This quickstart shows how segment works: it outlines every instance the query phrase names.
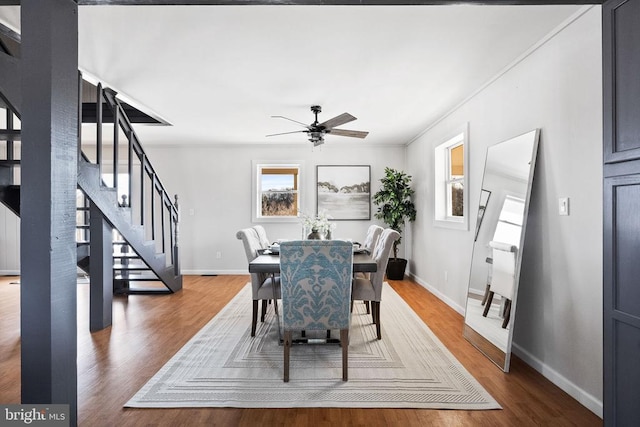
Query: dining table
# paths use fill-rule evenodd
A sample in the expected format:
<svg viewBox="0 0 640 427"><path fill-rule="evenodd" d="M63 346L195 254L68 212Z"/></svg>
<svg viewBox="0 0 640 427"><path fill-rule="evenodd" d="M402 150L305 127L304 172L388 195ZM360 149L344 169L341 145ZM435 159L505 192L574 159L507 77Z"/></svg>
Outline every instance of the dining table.
<svg viewBox="0 0 640 427"><path fill-rule="evenodd" d="M259 255L254 260L249 263L249 273L265 273L276 274L280 272L280 262L279 253L275 253L268 249L258 250ZM353 269L354 273L359 272L377 272L377 265L375 261L367 251L363 250L354 251L353 264Z"/></svg>
<svg viewBox="0 0 640 427"><path fill-rule="evenodd" d="M271 275L273 283L275 283L275 275L280 272L280 258L278 252L273 252L269 249L263 249L258 251L258 256L249 263L249 273L265 273ZM363 249L354 249L353 264L353 274L360 272L365 273L377 272L377 263L367 251ZM280 321L277 300L277 291L276 286L272 286L274 297L274 308L278 332L279 342L283 343L282 334L280 328ZM326 342L339 342L339 340L331 340L328 336ZM294 340L297 342L309 342L303 338L302 340Z"/></svg>

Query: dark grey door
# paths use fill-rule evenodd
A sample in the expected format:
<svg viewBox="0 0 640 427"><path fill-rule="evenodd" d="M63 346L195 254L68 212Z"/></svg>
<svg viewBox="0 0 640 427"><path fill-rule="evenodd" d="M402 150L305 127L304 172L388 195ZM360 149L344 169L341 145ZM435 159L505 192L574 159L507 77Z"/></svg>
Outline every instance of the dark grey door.
<svg viewBox="0 0 640 427"><path fill-rule="evenodd" d="M609 426L637 426L640 419L640 143L640 0L607 0L603 6L604 123L604 275L603 279L604 361L604 425Z"/></svg>

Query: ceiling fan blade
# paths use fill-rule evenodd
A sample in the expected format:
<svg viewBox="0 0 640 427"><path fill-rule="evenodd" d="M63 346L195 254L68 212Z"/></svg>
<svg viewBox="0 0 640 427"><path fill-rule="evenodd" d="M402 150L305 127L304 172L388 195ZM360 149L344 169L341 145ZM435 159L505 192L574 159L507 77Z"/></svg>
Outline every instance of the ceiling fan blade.
<svg viewBox="0 0 640 427"><path fill-rule="evenodd" d="M326 121L317 125L323 127L328 130L346 123L356 120L355 117L348 113L344 113L340 115Z"/></svg>
<svg viewBox="0 0 640 427"><path fill-rule="evenodd" d="M332 130L327 130L327 133L334 135L350 137L361 138L365 138L368 134L370 132L362 131L351 130L339 129L330 129Z"/></svg>
<svg viewBox="0 0 640 427"><path fill-rule="evenodd" d="M296 131L280 133L265 135L267 137L283 135L290 134L298 133L309 132L308 130L298 130L300 131Z"/></svg>
<svg viewBox="0 0 640 427"><path fill-rule="evenodd" d="M306 128L310 127L309 126L309 125L283 116L277 115L271 116L273 118L281 118L298 124Z"/></svg>

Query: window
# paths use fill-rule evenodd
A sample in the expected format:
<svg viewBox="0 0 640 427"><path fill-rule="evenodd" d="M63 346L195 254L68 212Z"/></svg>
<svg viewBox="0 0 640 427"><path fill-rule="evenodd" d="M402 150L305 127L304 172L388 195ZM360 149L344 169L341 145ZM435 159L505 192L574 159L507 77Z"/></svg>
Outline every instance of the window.
<svg viewBox="0 0 640 427"><path fill-rule="evenodd" d="M464 144L461 140L459 143L447 148L447 175L445 184L447 197L446 202L446 214L448 218L460 218L464 216Z"/></svg>
<svg viewBox="0 0 640 427"><path fill-rule="evenodd" d="M468 190L467 180L468 150L467 125L464 129L459 131L453 136L435 148L434 155L435 163L434 167L435 177L434 181L435 187L434 195L435 217L436 224L444 227L462 229L468 229Z"/></svg>
<svg viewBox="0 0 640 427"><path fill-rule="evenodd" d="M254 221L272 220L279 221L284 221L293 219L298 220L298 214L300 206L300 196L299 192L300 186L300 164L276 164L254 163L255 177L255 186Z"/></svg>
<svg viewBox="0 0 640 427"><path fill-rule="evenodd" d="M494 241L508 243L517 247L520 247L521 232L523 223L525 202L523 199L507 195L502 206L493 238Z"/></svg>

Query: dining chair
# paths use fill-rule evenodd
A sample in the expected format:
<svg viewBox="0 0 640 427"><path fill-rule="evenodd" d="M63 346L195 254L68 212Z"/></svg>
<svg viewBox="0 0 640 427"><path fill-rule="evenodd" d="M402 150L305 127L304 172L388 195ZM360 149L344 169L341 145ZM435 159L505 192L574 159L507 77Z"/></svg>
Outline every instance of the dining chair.
<svg viewBox="0 0 640 427"><path fill-rule="evenodd" d="M381 234L384 229L383 227L373 224L368 227L368 229L364 240L361 247L365 250L370 254L372 254L374 249ZM370 277L370 273L365 273L361 272L356 274L356 277L364 278L368 279ZM370 306L369 301L364 301L366 308L367 314L370 314Z"/></svg>
<svg viewBox="0 0 640 427"><path fill-rule="evenodd" d="M257 233L260 244L260 249L268 249L271 247L271 243L263 226L259 225L256 225L252 227ZM271 303L271 300L265 301L267 300L262 300L261 322L264 322L264 318L266 314L267 308L267 303ZM280 276L276 275L276 280ZM268 277L265 276L264 279L266 280Z"/></svg>
<svg viewBox="0 0 640 427"><path fill-rule="evenodd" d="M364 240L362 246L368 253L372 253L381 234L384 229L380 226L373 224L368 229Z"/></svg>
<svg viewBox="0 0 640 427"><path fill-rule="evenodd" d="M398 232L390 228L383 230L373 251L372 256L377 265L377 271L370 274L369 278L356 277L353 282L352 298L354 301L361 300L370 302L373 321L376 326L377 340L381 339L380 305L382 294L382 290L385 272L390 254L393 244L400 236Z"/></svg>
<svg viewBox="0 0 640 427"><path fill-rule="evenodd" d="M340 329L340 341L342 349L342 381L348 381L348 352L353 265L353 243L339 240L301 240L284 242L280 246L280 272L282 299L282 315L284 334L284 381L289 382L289 363L293 331L322 331Z"/></svg>
<svg viewBox="0 0 640 427"><path fill-rule="evenodd" d="M252 227L255 229L259 239L261 249L266 249L270 247L271 244L267 236L266 231L263 226L259 225L256 225Z"/></svg>
<svg viewBox="0 0 640 427"><path fill-rule="evenodd" d="M273 299L274 295L274 291L273 287L275 281L276 291L276 295L279 296L279 277L272 277L268 274L256 273L251 273L252 297L252 312L251 337L255 336L258 308L258 302L262 300L262 307L261 320L263 323L266 312L267 302ZM248 264L258 256L258 250L263 249L257 231L253 228L248 228L240 230L236 233L236 237L243 242Z"/></svg>
<svg viewBox="0 0 640 427"><path fill-rule="evenodd" d="M502 328L506 328L510 320L511 304L513 298L515 286L515 263L517 250L517 246L508 243L492 241L488 244L492 249L492 269L490 282L488 286L488 292L483 313L483 316L486 317L490 309L495 294L499 295L505 299L501 314L503 318Z"/></svg>

